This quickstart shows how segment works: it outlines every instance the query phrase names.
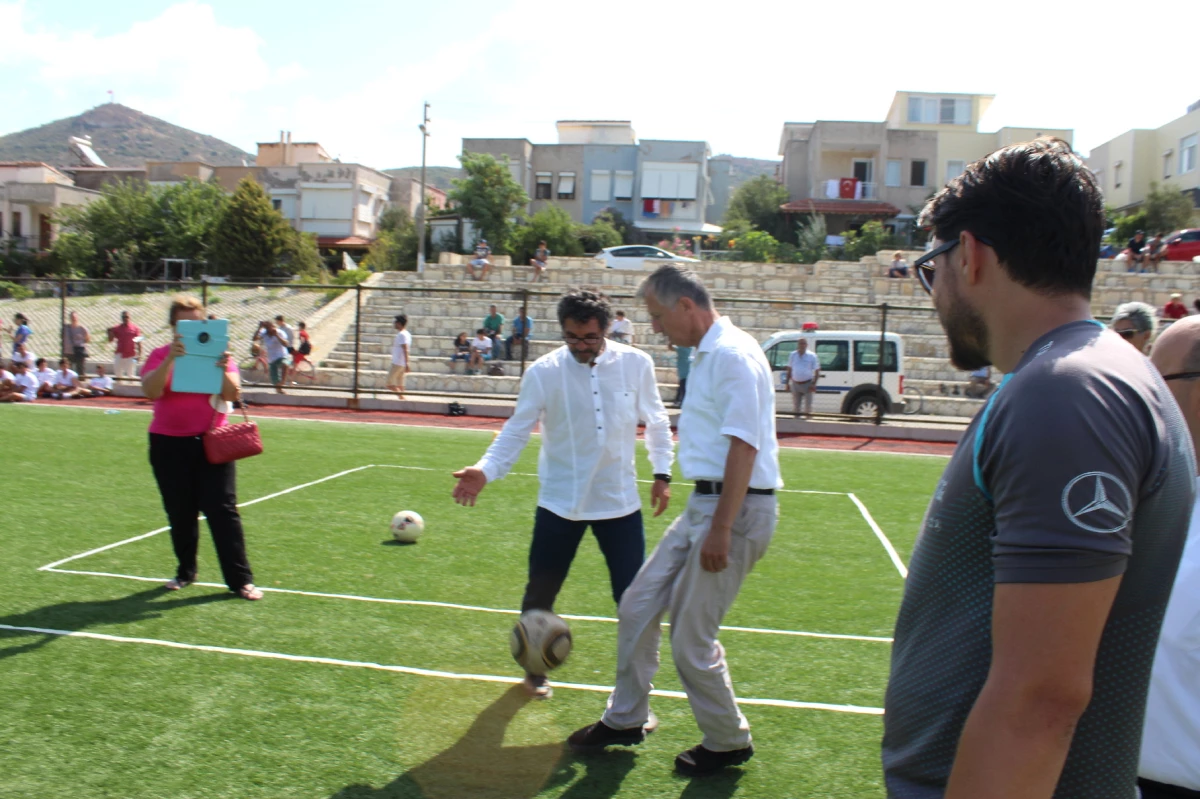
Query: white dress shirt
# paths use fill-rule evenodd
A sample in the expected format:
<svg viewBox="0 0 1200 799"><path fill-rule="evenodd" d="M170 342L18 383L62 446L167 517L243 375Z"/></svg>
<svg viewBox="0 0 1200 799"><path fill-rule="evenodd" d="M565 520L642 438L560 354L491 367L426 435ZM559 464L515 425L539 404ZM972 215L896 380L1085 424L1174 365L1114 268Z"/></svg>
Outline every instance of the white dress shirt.
<svg viewBox="0 0 1200 799"><path fill-rule="evenodd" d="M673 446L667 413L658 392L652 359L640 350L609 340L593 367L577 362L567 347L561 347L535 361L524 374L514 413L477 465L490 482L504 477L516 462L536 423L542 419L542 444L539 456L539 505L559 516L575 521L618 518L640 510L642 503L636 481L635 454L639 419L647 424L645 437L653 472L669 474L673 460Z"/></svg>
<svg viewBox="0 0 1200 799"><path fill-rule="evenodd" d="M719 317L702 338L694 354L687 387L687 398L678 421L680 466L686 480L723 480L731 435L741 439L758 450L749 484L751 488L773 489L782 488L778 459L778 444L776 439L774 383L770 366L758 341L737 327L726 317Z"/></svg>
<svg viewBox="0 0 1200 799"><path fill-rule="evenodd" d="M1138 776L1162 783L1200 791L1200 498L1194 509L1185 545L1164 619L1151 676Z"/></svg>

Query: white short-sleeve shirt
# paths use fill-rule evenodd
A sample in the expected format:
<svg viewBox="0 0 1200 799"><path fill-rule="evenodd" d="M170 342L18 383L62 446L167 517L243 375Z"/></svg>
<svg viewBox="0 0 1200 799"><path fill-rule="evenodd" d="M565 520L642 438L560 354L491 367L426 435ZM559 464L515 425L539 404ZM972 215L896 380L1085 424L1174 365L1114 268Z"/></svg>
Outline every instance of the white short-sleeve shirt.
<svg viewBox="0 0 1200 799"><path fill-rule="evenodd" d="M101 389L111 389L114 383L113 378L107 375L102 376L95 376L90 379L89 382L90 387Z"/></svg>
<svg viewBox="0 0 1200 799"><path fill-rule="evenodd" d="M723 480L731 437L738 437L758 450L749 484L751 488L773 489L782 488L778 458L778 444L776 439L774 383L770 366L758 341L737 327L726 317L719 317L703 337L695 351L688 380L687 395L678 423L680 467L686 480Z"/></svg>
<svg viewBox="0 0 1200 799"><path fill-rule="evenodd" d="M412 341L412 336L410 332L406 330L402 330L397 332L393 342L392 351L392 364L398 366L408 366L407 357L405 351L405 345L411 349Z"/></svg>

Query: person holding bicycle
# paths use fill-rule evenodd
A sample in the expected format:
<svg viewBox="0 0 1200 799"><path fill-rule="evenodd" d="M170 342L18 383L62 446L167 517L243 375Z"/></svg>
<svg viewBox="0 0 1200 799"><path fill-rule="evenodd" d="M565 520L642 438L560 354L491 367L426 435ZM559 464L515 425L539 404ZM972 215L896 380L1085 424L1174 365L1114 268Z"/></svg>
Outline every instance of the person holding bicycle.
<svg viewBox="0 0 1200 799"><path fill-rule="evenodd" d="M269 380L279 395L284 393L282 386L286 371L289 346L287 336L269 320L263 320L254 338L264 349L269 371Z"/></svg>

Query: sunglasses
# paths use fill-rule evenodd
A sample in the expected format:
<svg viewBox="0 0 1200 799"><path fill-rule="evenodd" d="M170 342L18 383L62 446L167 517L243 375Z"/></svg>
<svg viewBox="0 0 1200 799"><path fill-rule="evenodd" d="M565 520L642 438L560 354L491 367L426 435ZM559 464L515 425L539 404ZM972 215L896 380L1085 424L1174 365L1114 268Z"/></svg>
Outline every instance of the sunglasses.
<svg viewBox="0 0 1200 799"><path fill-rule="evenodd" d="M959 244L959 240L955 238L924 254L915 260L913 266L919 282L926 292L932 294L936 267L933 263L937 257L950 251ZM976 235L977 240L985 245L994 247L993 242L984 237Z"/></svg>
<svg viewBox="0 0 1200 799"><path fill-rule="evenodd" d="M1190 371L1188 372L1182 372L1163 375L1164 381L1191 379L1200 378L1200 371Z"/></svg>
<svg viewBox="0 0 1200 799"><path fill-rule="evenodd" d="M1131 329L1126 329L1124 330L1113 330L1121 337L1126 340L1131 340L1133 336L1137 335L1138 331Z"/></svg>
<svg viewBox="0 0 1200 799"><path fill-rule="evenodd" d="M593 346L601 342L605 338L601 335L591 334L581 337L577 337L570 334L564 334L562 337L563 341L569 345L577 345L582 343Z"/></svg>

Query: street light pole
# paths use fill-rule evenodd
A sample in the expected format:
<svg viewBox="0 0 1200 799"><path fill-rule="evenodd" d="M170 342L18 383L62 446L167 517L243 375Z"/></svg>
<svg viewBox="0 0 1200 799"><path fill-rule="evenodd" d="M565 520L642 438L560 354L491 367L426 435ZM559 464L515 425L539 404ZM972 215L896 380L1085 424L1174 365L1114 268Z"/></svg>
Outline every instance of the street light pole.
<svg viewBox="0 0 1200 799"><path fill-rule="evenodd" d="M428 114L430 104L426 101L423 112L423 121L419 128L422 134L422 152L420 182L420 193L416 224L418 235L417 272L425 272L425 244L426 236L425 219L426 197L426 146L429 135L428 128L429 119Z"/></svg>

